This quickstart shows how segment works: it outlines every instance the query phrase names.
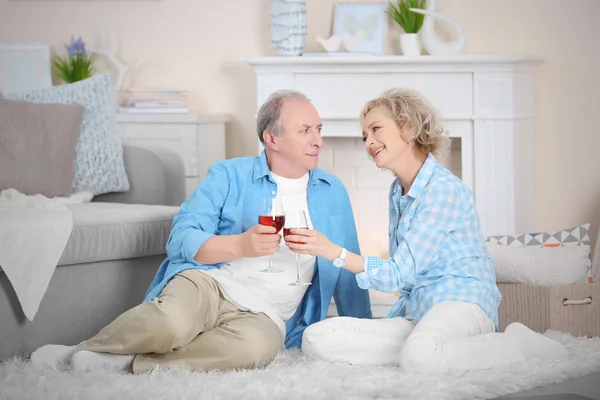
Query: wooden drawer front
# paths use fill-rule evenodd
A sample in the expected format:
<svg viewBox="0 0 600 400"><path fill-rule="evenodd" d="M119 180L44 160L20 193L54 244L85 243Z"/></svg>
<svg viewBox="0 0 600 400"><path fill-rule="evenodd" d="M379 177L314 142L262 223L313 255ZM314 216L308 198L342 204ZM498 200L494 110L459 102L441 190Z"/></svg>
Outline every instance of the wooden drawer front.
<svg viewBox="0 0 600 400"><path fill-rule="evenodd" d="M144 145L154 145L167 147L181 157L184 163L186 176L196 176L198 172L196 128L196 124L124 124L124 142L128 143Z"/></svg>
<svg viewBox="0 0 600 400"><path fill-rule="evenodd" d="M298 74L294 76L294 87L308 96L313 102L323 119L332 116L339 117L358 118L360 112L365 103L388 89L396 87L412 88L418 90L430 100L441 112L443 116L453 118L470 118L473 113L473 79L471 73L441 73L431 74L425 73L355 74L318 74Z"/></svg>

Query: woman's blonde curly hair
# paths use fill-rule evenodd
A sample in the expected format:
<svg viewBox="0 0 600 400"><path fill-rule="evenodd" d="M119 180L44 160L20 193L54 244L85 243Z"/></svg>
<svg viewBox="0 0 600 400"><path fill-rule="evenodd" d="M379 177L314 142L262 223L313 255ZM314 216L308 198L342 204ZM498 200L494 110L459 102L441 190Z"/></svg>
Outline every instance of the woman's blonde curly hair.
<svg viewBox="0 0 600 400"><path fill-rule="evenodd" d="M437 111L424 96L415 90L400 88L394 88L386 91L366 104L361 112L360 117L361 124L372 109L379 107L385 108L393 118L400 129L404 140L413 144L426 155L431 154L438 159L444 157L450 145L450 140L447 135L446 129L442 123Z"/></svg>

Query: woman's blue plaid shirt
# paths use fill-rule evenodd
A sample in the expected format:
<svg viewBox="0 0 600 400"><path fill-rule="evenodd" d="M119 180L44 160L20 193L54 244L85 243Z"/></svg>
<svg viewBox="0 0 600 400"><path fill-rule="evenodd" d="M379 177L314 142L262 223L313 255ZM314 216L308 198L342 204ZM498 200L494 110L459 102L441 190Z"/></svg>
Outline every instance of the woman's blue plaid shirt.
<svg viewBox="0 0 600 400"><path fill-rule="evenodd" d="M390 292L399 292L403 294L390 312L389 317L405 316L407 301L412 312L415 325L435 304L447 301L469 302L479 305L498 328L498 309L501 299L501 295L496 285L493 263L487 253L480 227L479 219L471 191L462 181L445 168L437 163L433 156L429 155L407 194L402 197L402 188L397 178L392 185L390 192L389 244L391 258L386 260L374 257L365 257L365 271L356 275L357 282L361 288Z"/></svg>

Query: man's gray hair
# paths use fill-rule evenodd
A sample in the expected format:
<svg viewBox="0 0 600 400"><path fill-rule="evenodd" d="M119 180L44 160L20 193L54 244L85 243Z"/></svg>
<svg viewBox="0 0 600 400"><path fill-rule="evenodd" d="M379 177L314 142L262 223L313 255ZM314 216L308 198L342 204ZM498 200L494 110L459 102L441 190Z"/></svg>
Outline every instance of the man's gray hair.
<svg viewBox="0 0 600 400"><path fill-rule="evenodd" d="M273 92L267 99L259 109L257 117L257 132L260 142L264 143L263 133L266 131L271 133L276 136L280 136L284 134L281 119L281 110L285 101L292 101L296 100L310 102L306 95L296 90L291 90L285 89Z"/></svg>

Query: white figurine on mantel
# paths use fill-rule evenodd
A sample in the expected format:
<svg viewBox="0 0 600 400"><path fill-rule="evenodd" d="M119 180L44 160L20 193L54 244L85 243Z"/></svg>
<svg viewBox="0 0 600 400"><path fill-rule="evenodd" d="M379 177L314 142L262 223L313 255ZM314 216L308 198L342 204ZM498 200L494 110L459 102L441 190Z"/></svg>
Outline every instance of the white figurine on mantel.
<svg viewBox="0 0 600 400"><path fill-rule="evenodd" d="M431 56L452 56L461 54L465 46L465 36L463 30L453 21L444 15L435 11L435 0L428 0L427 8L425 10L416 8L410 8L410 11L417 13L424 14L425 16L421 30L421 39L424 47ZM440 40L435 31L435 19L439 19L444 21L451 25L454 31L455 37L453 41L447 42Z"/></svg>
<svg viewBox="0 0 600 400"><path fill-rule="evenodd" d="M92 52L98 55L105 57L117 70L117 78L115 88L116 91L120 91L124 89L125 78L130 71L130 69L140 64L140 59L130 63L124 63L119 61L112 52L110 41L110 36L108 30L104 30L104 50L92 50Z"/></svg>
<svg viewBox="0 0 600 400"><path fill-rule="evenodd" d="M363 40L365 36L365 32L361 30L354 36L350 35L349 33L345 33L343 36L333 35L327 39L317 35L316 41L320 43L327 52L333 54L344 51L349 52L353 52L358 51Z"/></svg>

